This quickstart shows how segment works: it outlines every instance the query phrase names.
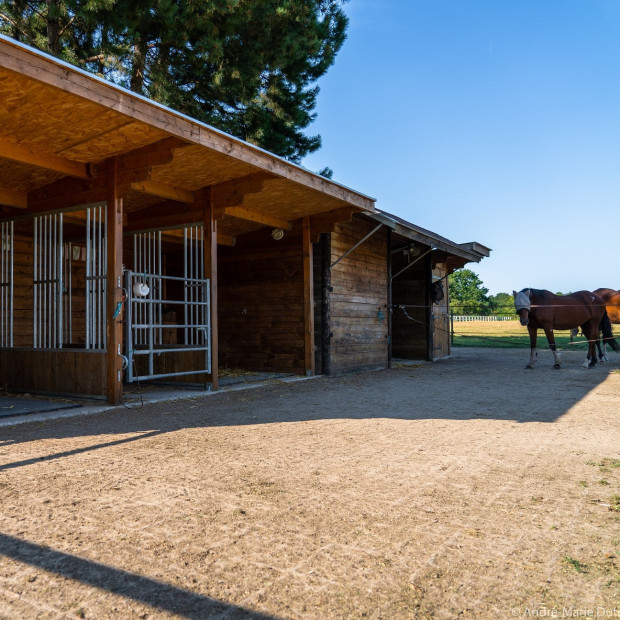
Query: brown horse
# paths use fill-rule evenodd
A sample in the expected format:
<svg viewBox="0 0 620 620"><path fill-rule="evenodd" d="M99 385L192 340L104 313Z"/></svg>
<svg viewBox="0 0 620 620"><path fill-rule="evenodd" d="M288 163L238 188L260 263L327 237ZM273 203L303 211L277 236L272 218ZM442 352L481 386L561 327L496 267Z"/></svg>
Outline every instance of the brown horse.
<svg viewBox="0 0 620 620"><path fill-rule="evenodd" d="M611 322L615 324L620 324L620 291L607 288L600 288L593 291L593 293L599 296L605 304L607 313Z"/></svg>
<svg viewBox="0 0 620 620"><path fill-rule="evenodd" d="M596 363L595 344L599 336L599 325L603 330L603 335L617 346L611 333L611 326L606 314L605 305L600 297L588 291L581 291L567 295L556 295L546 290L531 289L525 288L518 293L513 291L515 309L520 319L521 325L527 326L530 338L531 354L526 368L532 368L537 358L536 343L538 329L543 329L554 357L554 368L559 369L561 365L561 357L557 349L554 336L554 329L569 330L580 326L588 341L588 355L582 367L593 367Z"/></svg>

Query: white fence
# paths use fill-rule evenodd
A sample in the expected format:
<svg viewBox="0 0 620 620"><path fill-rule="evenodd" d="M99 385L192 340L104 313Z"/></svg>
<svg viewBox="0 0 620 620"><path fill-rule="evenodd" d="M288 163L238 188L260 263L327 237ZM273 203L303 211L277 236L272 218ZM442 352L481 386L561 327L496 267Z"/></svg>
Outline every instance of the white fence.
<svg viewBox="0 0 620 620"><path fill-rule="evenodd" d="M465 315L453 315L452 319L456 322L462 322L485 321L505 321L516 320L519 318L516 316L497 316L489 315L485 316Z"/></svg>

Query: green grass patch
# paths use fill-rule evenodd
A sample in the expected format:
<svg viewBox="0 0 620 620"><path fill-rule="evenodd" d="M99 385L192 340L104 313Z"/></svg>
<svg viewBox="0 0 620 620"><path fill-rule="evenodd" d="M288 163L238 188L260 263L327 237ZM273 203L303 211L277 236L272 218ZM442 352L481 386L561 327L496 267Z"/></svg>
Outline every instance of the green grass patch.
<svg viewBox="0 0 620 620"><path fill-rule="evenodd" d="M530 348L529 335L526 327L521 326L518 320L509 321L454 321L453 326L454 332L452 338L455 347L522 348ZM566 348L587 350L587 342L582 335L572 338L570 330L561 331L557 330L555 334L556 343L560 349ZM548 346L544 332L539 329L538 338L538 347L543 348Z"/></svg>
<svg viewBox="0 0 620 620"><path fill-rule="evenodd" d="M583 564L570 556L565 556L564 561L566 565L572 568L579 573L587 573L587 565Z"/></svg>

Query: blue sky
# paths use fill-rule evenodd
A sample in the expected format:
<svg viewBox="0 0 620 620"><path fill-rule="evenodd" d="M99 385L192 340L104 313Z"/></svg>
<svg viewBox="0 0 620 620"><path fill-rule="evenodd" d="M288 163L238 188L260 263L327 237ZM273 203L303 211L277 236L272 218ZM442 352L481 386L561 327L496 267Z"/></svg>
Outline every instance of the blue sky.
<svg viewBox="0 0 620 620"><path fill-rule="evenodd" d="M329 165L334 171L334 180L378 199L377 206L457 242L477 241L493 249L490 258L467 266L478 273L491 294L533 287L565 292L602 287L620 288L620 0L351 0L344 7L351 20L347 40L329 73L321 80L316 120L308 132L321 134L324 148L302 161L305 167L315 171Z"/></svg>

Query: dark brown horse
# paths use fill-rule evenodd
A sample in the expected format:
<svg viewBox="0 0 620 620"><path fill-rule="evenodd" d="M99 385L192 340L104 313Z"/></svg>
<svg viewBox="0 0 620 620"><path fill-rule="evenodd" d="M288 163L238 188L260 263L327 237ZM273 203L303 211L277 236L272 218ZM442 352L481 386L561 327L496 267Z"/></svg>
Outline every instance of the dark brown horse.
<svg viewBox="0 0 620 620"><path fill-rule="evenodd" d="M527 326L530 338L531 354L526 368L532 368L537 358L536 343L538 329L543 329L554 356L554 368L559 369L561 365L561 357L557 349L554 336L554 330L569 330L579 326L588 341L588 355L582 367L593 367L596 363L595 345L599 336L599 327L603 329L603 334L613 346L618 346L613 339L610 323L606 312L605 305L600 297L589 291L581 291L567 295L554 295L551 291L526 288L518 293L513 291L515 309L522 325Z"/></svg>
<svg viewBox="0 0 620 620"><path fill-rule="evenodd" d="M620 324L620 291L607 288L600 288L593 291L593 293L599 296L605 304L607 314L612 324ZM606 348L607 340L603 337L603 348L598 340L597 342L600 359L607 361Z"/></svg>

